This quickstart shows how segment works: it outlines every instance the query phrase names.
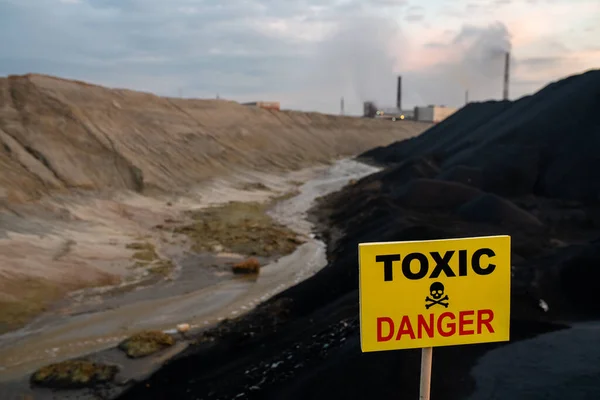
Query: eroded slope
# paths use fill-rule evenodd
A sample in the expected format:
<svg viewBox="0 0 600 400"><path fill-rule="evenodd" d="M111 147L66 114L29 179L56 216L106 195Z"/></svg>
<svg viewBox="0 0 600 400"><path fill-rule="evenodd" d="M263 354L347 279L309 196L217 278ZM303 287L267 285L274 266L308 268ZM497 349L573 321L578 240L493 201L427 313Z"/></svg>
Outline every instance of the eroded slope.
<svg viewBox="0 0 600 400"><path fill-rule="evenodd" d="M145 189L180 190L205 179L248 169L268 171L296 169L320 162L328 162L335 156L356 154L369 148L416 135L429 125L411 122L393 123L376 120L298 112L275 112L251 108L227 101L174 99L125 90L115 90L84 83L37 75L25 75L0 79L0 195L11 200L25 200L35 198L48 191L69 188L100 189L129 189L140 191Z"/></svg>

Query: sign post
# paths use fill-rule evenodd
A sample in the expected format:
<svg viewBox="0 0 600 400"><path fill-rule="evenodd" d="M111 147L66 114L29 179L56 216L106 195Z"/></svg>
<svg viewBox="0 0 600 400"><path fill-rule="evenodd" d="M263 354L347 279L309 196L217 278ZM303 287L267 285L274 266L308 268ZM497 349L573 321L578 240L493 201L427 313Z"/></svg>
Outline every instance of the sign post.
<svg viewBox="0 0 600 400"><path fill-rule="evenodd" d="M420 395L420 400L430 400L430 390L433 347L508 341L510 322L510 285L511 277L510 254L510 236L496 236L438 240L376 243L359 243L359 276L361 348L363 352L385 351L418 348L422 348Z"/></svg>
<svg viewBox="0 0 600 400"><path fill-rule="evenodd" d="M430 385L431 379L432 361L432 357L433 347L427 347L422 349L421 364L420 387L420 400L430 400Z"/></svg>

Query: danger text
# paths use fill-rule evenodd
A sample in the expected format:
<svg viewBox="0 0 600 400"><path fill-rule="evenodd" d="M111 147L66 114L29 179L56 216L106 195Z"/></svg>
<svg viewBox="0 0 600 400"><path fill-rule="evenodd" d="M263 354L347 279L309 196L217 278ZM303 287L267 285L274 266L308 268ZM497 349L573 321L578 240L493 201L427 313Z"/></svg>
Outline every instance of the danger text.
<svg viewBox="0 0 600 400"><path fill-rule="evenodd" d="M493 323L494 315L494 311L487 309L481 310L467 310L456 313L450 312L444 312L438 315L433 314L425 315L418 315L412 319L407 315L402 316L398 322L389 317L378 317L376 321L377 325L377 342L384 342L392 340L410 340L426 338L441 337L461 336L490 333L494 333Z"/></svg>

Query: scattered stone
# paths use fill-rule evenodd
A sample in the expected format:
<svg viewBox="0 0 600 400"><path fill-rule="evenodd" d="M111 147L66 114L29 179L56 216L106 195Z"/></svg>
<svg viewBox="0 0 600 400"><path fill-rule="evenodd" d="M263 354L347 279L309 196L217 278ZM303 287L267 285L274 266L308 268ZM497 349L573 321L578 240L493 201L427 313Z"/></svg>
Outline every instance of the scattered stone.
<svg viewBox="0 0 600 400"><path fill-rule="evenodd" d="M234 274L258 274L260 271L260 262L255 258L250 258L240 262L236 264L232 267Z"/></svg>
<svg viewBox="0 0 600 400"><path fill-rule="evenodd" d="M70 360L62 362L48 365L41 368L32 374L30 381L33 385L43 387L59 389L65 389L91 387L101 383L111 382L119 371L118 366L102 364L83 360Z"/></svg>
<svg viewBox="0 0 600 400"><path fill-rule="evenodd" d="M118 347L120 349L126 353L129 358L138 358L147 356L172 346L175 344L175 339L166 333L159 331L145 331L134 335L120 343Z"/></svg>

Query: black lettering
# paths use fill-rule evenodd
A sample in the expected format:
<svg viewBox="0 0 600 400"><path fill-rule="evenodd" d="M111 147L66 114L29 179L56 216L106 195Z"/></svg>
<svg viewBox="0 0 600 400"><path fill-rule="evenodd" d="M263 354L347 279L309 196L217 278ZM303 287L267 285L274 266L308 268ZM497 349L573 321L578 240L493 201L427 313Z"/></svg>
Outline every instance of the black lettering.
<svg viewBox="0 0 600 400"><path fill-rule="evenodd" d="M480 275L489 275L495 270L496 266L495 264L489 263L486 268L482 268L480 262L481 257L485 255L491 258L495 256L495 252L491 249L487 248L483 248L474 252L471 262L473 271Z"/></svg>
<svg viewBox="0 0 600 400"><path fill-rule="evenodd" d="M410 253L403 259L402 264L402 271L404 275L407 279L416 280L424 278L427 274L429 267L428 258L424 254L418 253ZM419 260L419 270L416 274L411 271L411 265L410 265L413 260Z"/></svg>
<svg viewBox="0 0 600 400"><path fill-rule="evenodd" d="M467 276L468 267L467 258L467 250L459 250L459 276Z"/></svg>
<svg viewBox="0 0 600 400"><path fill-rule="evenodd" d="M384 262L384 281L393 281L393 261L400 261L401 257L400 254L391 254L387 255L376 255L376 262Z"/></svg>
<svg viewBox="0 0 600 400"><path fill-rule="evenodd" d="M430 252L433 259L437 263L433 271L429 277L434 279L438 278L441 272L444 272L447 277L455 277L456 275L452 269L449 265L449 263L455 251L447 251L442 258L438 252Z"/></svg>

